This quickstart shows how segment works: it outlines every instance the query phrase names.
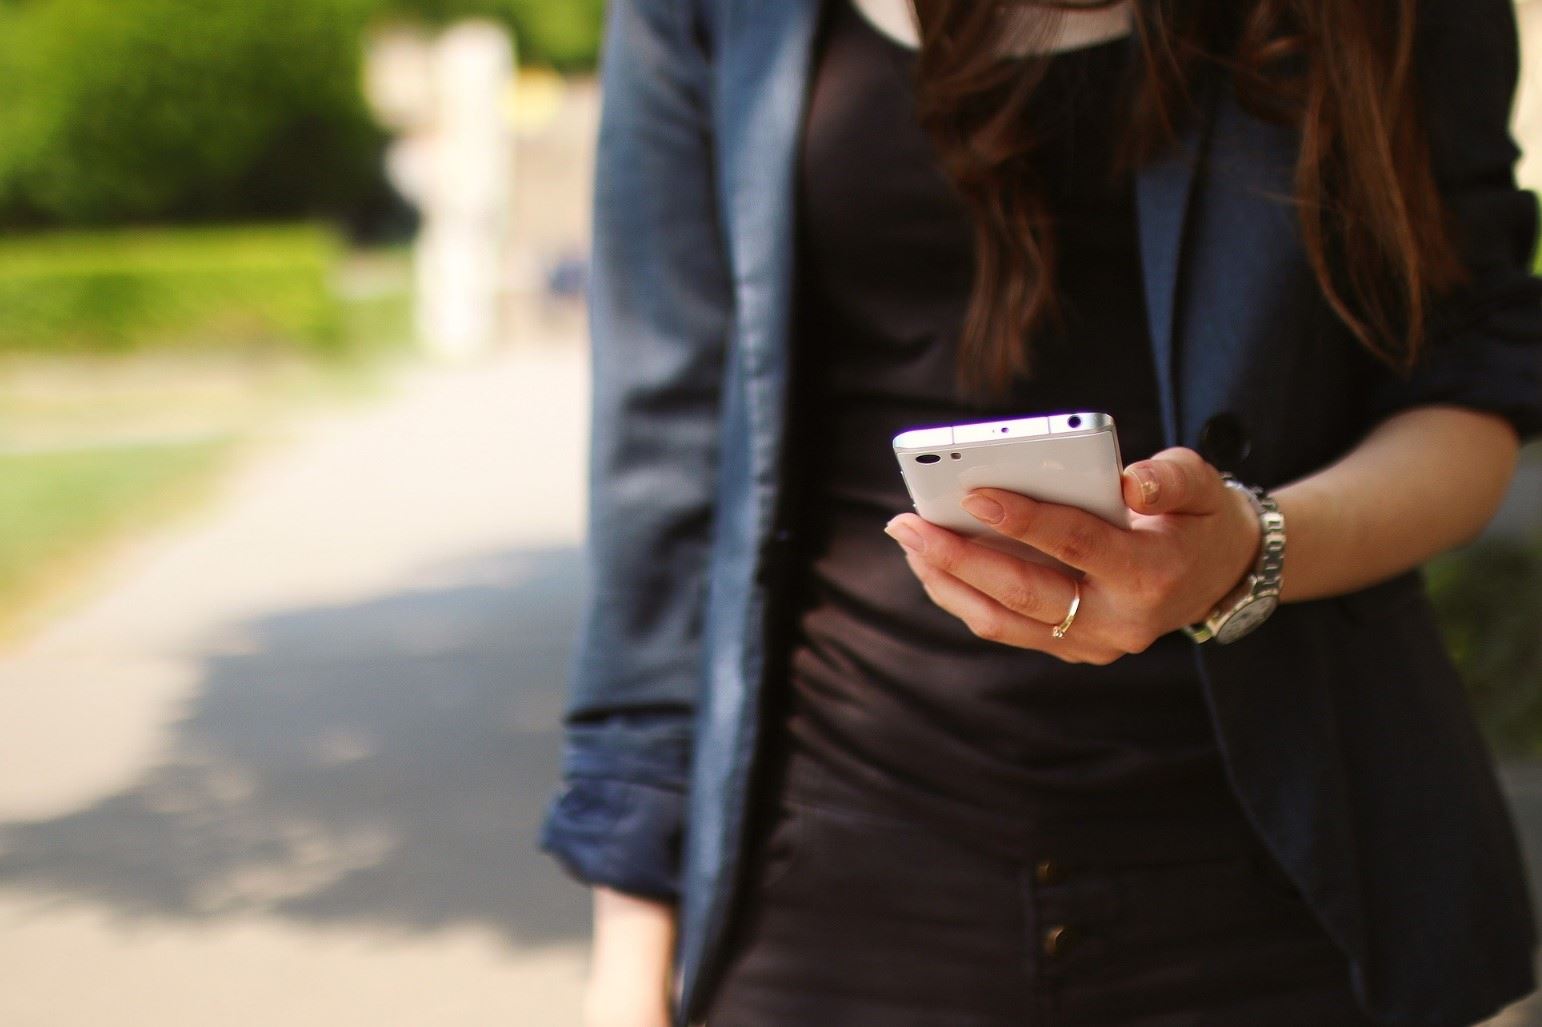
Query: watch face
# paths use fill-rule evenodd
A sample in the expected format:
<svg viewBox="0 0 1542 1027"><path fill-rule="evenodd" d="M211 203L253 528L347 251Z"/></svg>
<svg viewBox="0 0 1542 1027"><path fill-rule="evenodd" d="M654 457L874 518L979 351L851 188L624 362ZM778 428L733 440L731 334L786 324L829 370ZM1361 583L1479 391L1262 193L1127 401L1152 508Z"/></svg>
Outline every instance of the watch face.
<svg viewBox="0 0 1542 1027"><path fill-rule="evenodd" d="M1221 643L1229 643L1246 635L1265 621L1277 608L1279 601L1277 596L1266 595L1252 598L1236 608L1216 633L1216 640Z"/></svg>

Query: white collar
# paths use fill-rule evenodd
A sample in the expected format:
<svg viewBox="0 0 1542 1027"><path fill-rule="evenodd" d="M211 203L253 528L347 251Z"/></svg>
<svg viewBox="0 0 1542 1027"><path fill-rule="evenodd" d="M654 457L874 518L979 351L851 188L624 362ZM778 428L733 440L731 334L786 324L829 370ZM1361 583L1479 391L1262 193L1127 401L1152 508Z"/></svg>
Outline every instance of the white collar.
<svg viewBox="0 0 1542 1027"><path fill-rule="evenodd" d="M1061 52L1095 45L1128 35L1133 29L1133 13L1131 5L1127 2L1113 6L1063 14L1055 40L1043 52ZM914 48L919 45L918 31L913 18L910 0L841 0L850 3L878 31L901 45ZM1008 40L1007 49L1015 55L1025 54L1040 47L1039 41L1024 39L1014 43Z"/></svg>

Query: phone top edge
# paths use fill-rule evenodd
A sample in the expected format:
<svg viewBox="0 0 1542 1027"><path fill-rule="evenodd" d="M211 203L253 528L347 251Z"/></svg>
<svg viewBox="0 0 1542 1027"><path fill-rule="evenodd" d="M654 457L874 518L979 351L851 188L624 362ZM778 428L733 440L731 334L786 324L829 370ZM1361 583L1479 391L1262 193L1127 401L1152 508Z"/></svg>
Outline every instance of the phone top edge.
<svg viewBox="0 0 1542 1027"><path fill-rule="evenodd" d="M1114 421L1111 415L1099 412L1073 412L1063 414L911 429L898 434L892 439L895 452L910 452L940 447L985 445L1028 438L1082 436L1095 434L1114 429Z"/></svg>
<svg viewBox="0 0 1542 1027"><path fill-rule="evenodd" d="M893 439L893 445L896 450L915 449L925 449L952 445L954 440L952 427L939 427L910 429L897 434Z"/></svg>

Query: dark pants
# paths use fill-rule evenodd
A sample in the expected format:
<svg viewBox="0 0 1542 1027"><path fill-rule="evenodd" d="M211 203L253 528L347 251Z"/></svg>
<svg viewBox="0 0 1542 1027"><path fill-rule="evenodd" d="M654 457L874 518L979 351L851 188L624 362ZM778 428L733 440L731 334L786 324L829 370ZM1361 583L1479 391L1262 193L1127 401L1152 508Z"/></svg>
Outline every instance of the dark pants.
<svg viewBox="0 0 1542 1027"><path fill-rule="evenodd" d="M1358 1007L1350 990L1346 961L1269 856L1255 845L1168 860L1126 838L1106 858L1055 859L1053 838L1038 853L996 853L893 812L863 807L860 797L808 762L796 760L752 845L750 870L705 1024L709 1027L1054 1027L1061 1025L1325 1027L1374 1024Z"/></svg>

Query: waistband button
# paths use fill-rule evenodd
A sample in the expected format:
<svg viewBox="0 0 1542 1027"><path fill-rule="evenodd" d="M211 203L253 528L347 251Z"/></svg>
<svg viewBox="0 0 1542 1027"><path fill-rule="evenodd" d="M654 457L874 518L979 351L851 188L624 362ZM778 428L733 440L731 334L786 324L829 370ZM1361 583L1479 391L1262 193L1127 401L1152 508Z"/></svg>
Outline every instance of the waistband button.
<svg viewBox="0 0 1542 1027"><path fill-rule="evenodd" d="M1053 958L1063 954L1066 950L1071 940L1072 935L1067 925L1059 924L1046 929L1042 937L1043 952L1048 957Z"/></svg>

